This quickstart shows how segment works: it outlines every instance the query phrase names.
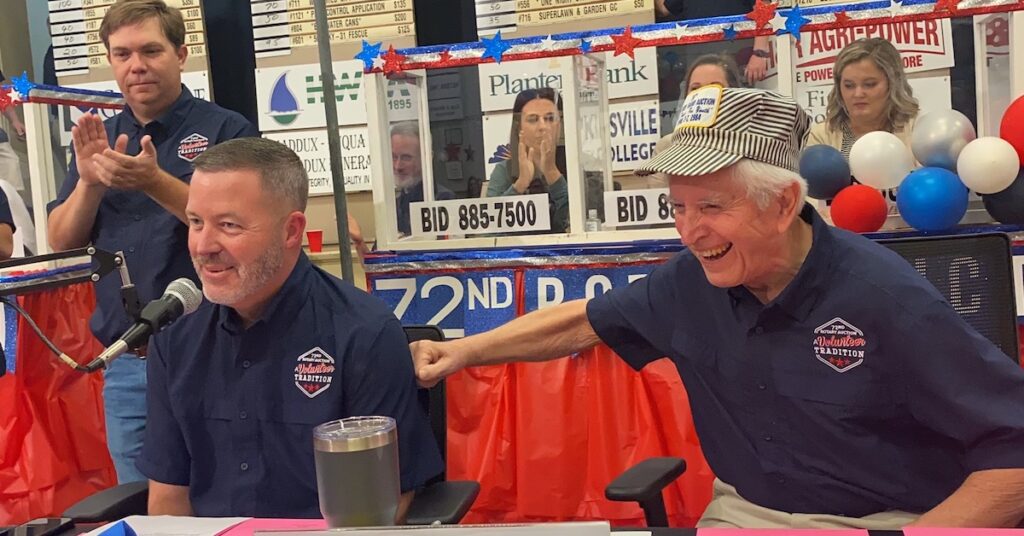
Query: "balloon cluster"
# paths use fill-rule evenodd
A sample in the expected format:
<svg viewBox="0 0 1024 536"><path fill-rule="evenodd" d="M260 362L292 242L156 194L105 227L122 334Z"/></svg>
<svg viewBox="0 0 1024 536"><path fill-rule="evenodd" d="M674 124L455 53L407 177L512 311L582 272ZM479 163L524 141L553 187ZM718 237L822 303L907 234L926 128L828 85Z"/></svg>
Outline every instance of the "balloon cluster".
<svg viewBox="0 0 1024 536"><path fill-rule="evenodd" d="M987 209L996 220L1006 223L1024 223L1024 131L1024 96L1013 103L1004 115L1001 127L1001 137L976 137L975 129L967 117L954 110L931 112L922 116L915 125L910 149L893 133L880 131L867 133L856 141L850 151L849 165L835 148L820 145L808 147L801 156L799 172L808 181L808 196L831 201L831 213L834 225L856 232L876 232L885 222L887 207L880 191L898 187L896 203L903 220L915 228L925 231L941 231L955 226L966 213L970 189L982 195ZM852 184L851 174L861 184Z"/></svg>

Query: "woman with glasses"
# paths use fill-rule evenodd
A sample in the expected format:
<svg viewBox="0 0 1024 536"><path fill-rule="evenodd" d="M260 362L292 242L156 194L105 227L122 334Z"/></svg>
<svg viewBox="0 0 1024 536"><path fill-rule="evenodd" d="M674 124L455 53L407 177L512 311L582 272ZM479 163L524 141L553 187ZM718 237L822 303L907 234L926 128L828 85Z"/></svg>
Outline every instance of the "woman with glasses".
<svg viewBox="0 0 1024 536"><path fill-rule="evenodd" d="M562 138L562 105L557 90L550 88L521 91L514 102L509 149L510 158L498 164L491 174L487 192L488 197L546 193L549 197L551 232L560 233L567 232L569 226L568 191L565 173L565 153Z"/></svg>

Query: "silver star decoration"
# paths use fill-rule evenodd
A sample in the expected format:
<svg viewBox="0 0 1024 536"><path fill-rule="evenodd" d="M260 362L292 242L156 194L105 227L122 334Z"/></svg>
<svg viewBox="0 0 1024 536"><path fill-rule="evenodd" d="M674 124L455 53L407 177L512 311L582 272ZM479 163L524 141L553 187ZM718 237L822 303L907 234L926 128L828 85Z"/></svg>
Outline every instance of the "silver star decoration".
<svg viewBox="0 0 1024 536"><path fill-rule="evenodd" d="M889 8L890 16L893 17L897 17L903 15L903 11L902 0L892 0Z"/></svg>
<svg viewBox="0 0 1024 536"><path fill-rule="evenodd" d="M542 50L554 50L556 41L549 35L548 35L540 42Z"/></svg>
<svg viewBox="0 0 1024 536"><path fill-rule="evenodd" d="M677 39L681 39L687 35L687 25L682 23L678 23L672 30L672 35Z"/></svg>
<svg viewBox="0 0 1024 536"><path fill-rule="evenodd" d="M773 32L786 29L786 24L787 18L784 16L777 10L775 13L774 17L770 22Z"/></svg>
<svg viewBox="0 0 1024 536"><path fill-rule="evenodd" d="M385 63L383 58L379 55L373 59L373 68L376 69L382 69L384 64Z"/></svg>

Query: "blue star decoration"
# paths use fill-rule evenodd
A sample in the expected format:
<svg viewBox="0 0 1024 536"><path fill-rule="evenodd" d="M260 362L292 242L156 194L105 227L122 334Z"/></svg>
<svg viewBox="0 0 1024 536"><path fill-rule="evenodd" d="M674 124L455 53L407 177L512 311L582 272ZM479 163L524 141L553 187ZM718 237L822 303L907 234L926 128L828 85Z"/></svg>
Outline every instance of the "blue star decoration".
<svg viewBox="0 0 1024 536"><path fill-rule="evenodd" d="M589 53L592 47L591 42L585 39L581 39L579 47L582 53L585 54Z"/></svg>
<svg viewBox="0 0 1024 536"><path fill-rule="evenodd" d="M723 35L726 40L735 40L739 32L735 29L735 25L730 25L729 27L723 28Z"/></svg>
<svg viewBox="0 0 1024 536"><path fill-rule="evenodd" d="M355 55L355 59L361 60L364 64L364 70L371 70L374 66L374 60L379 57L382 46L382 41L374 44L368 43L365 39L362 42L362 48L360 52Z"/></svg>
<svg viewBox="0 0 1024 536"><path fill-rule="evenodd" d="M20 94L24 98L28 98L31 90L36 87L36 84L32 82L28 79L27 72L23 72L21 76L15 77L11 80L14 90Z"/></svg>
<svg viewBox="0 0 1024 536"><path fill-rule="evenodd" d="M796 5L788 11L786 15L785 28L777 31L777 35L789 34L793 35L796 40L800 42L800 35L802 27L813 21L803 16L799 5Z"/></svg>
<svg viewBox="0 0 1024 536"><path fill-rule="evenodd" d="M481 43L483 44L485 49L482 58L493 58L497 63L501 63L503 54L512 47L508 42L503 40L499 30L494 37L490 39L485 38L481 39Z"/></svg>

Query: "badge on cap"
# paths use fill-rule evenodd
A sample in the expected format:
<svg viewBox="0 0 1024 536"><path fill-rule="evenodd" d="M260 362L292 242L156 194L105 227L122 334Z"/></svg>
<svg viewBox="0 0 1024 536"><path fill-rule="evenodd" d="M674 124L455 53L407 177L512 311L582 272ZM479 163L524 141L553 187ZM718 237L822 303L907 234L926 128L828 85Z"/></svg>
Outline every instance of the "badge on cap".
<svg viewBox="0 0 1024 536"><path fill-rule="evenodd" d="M712 84L691 91L682 102L680 112L674 130L677 131L681 128L711 127L715 124L722 99L723 87L717 84Z"/></svg>

